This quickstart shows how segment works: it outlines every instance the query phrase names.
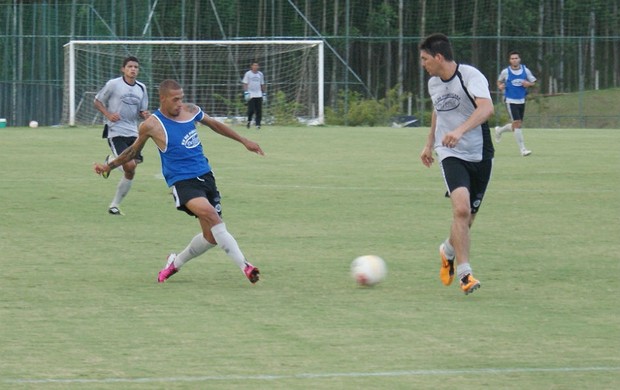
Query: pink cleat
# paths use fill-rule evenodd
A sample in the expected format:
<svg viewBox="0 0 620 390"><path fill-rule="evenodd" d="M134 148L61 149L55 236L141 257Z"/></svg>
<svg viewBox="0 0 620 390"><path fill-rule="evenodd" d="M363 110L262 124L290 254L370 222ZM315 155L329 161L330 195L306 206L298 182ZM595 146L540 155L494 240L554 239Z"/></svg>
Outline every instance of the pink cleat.
<svg viewBox="0 0 620 390"><path fill-rule="evenodd" d="M249 281L253 284L254 284L259 281L259 276L260 272L258 268L248 263L246 263L246 265L244 269L244 272Z"/></svg>
<svg viewBox="0 0 620 390"><path fill-rule="evenodd" d="M176 254L170 254L167 259L167 263L165 267L159 272L158 277L158 283L162 283L164 282L173 275L178 272L178 270L174 265L174 259L176 258Z"/></svg>

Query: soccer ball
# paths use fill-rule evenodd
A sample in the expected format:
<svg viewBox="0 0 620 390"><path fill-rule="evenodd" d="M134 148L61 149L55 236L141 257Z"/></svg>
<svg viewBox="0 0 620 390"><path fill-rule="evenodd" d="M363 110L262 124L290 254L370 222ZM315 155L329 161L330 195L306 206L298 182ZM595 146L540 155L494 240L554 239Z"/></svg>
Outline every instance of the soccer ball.
<svg viewBox="0 0 620 390"><path fill-rule="evenodd" d="M384 280L387 274L387 267L385 261L380 257L373 255L365 255L357 258L351 263L351 274L354 280L359 284L365 286L372 286Z"/></svg>
<svg viewBox="0 0 620 390"><path fill-rule="evenodd" d="M32 121L29 122L29 127L32 128L37 128L38 126L39 125L37 121L32 120Z"/></svg>

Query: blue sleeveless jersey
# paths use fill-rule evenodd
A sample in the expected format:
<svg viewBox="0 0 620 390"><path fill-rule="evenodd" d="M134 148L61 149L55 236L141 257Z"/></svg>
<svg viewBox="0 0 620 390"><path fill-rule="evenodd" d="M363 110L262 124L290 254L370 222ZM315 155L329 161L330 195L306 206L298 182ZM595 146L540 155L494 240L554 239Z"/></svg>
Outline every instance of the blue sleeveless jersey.
<svg viewBox="0 0 620 390"><path fill-rule="evenodd" d="M198 177L210 172L211 168L203 152L202 146L196 129L195 122L200 120L205 116L201 109L191 120L184 122L180 122L166 118L159 109L152 114L159 120L166 135L166 142L165 149L159 149L160 156L162 167L162 173L168 186L173 186L177 181Z"/></svg>
<svg viewBox="0 0 620 390"><path fill-rule="evenodd" d="M524 99L527 94L527 88L522 86L523 81L527 80L527 74L525 66L521 65L521 74L514 74L508 67L508 76L505 85L506 86L505 93L505 97L511 99Z"/></svg>

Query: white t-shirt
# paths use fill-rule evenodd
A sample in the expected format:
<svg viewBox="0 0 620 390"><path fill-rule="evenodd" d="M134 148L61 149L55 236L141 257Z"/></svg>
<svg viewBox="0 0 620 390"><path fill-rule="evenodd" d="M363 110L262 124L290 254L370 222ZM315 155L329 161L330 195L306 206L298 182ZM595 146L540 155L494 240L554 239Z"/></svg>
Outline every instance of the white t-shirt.
<svg viewBox="0 0 620 390"><path fill-rule="evenodd" d="M441 144L443 138L448 132L452 131L468 119L475 110L475 98L491 99L488 82L484 75L477 69L468 65L458 64L456 71L452 78L446 81L436 76L430 78L428 82L428 89L436 114L435 142L434 148L440 160L450 157L456 157L465 161L478 162L485 158L492 157L493 151L488 127L486 123L470 130L465 133L454 148L445 147Z"/></svg>
<svg viewBox="0 0 620 390"><path fill-rule="evenodd" d="M249 93L251 98L258 98L263 96L262 87L265 84L263 72L258 71L255 73L250 70L245 73L242 82L248 86L247 90Z"/></svg>
<svg viewBox="0 0 620 390"><path fill-rule="evenodd" d="M122 77L110 79L94 98L105 105L108 111L112 113L119 113L121 120L113 122L106 119L105 121L108 126L108 138L120 136L131 137L136 137L138 124L141 119L140 112L148 110L148 96L146 86L137 80L134 85L127 84Z"/></svg>

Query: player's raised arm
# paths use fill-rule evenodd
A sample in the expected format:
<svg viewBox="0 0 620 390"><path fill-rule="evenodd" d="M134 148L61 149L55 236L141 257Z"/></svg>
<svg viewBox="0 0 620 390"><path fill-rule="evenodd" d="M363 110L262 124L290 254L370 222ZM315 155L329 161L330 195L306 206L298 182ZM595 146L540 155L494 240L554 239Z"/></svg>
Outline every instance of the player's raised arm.
<svg viewBox="0 0 620 390"><path fill-rule="evenodd" d="M247 150L254 152L260 155L265 155L261 148L258 144L240 135L231 128L223 123L216 120L209 116L205 113L200 123L201 123L207 126L217 133L237 141L241 143L245 146Z"/></svg>

